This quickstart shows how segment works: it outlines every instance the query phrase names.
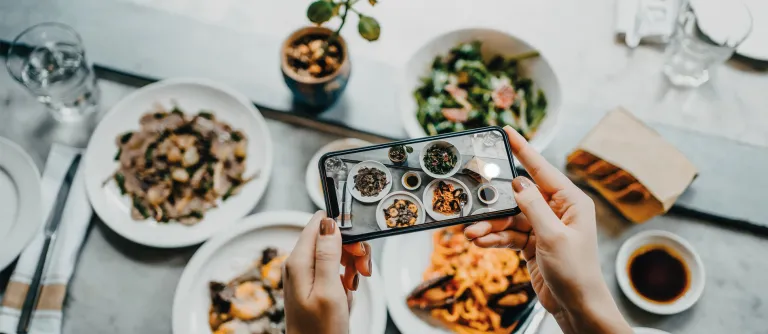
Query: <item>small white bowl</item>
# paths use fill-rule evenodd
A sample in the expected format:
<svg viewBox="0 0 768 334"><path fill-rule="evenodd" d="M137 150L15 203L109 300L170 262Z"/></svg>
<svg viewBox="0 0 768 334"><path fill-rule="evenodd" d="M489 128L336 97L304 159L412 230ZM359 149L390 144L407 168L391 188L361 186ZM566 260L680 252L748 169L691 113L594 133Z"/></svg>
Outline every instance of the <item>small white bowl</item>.
<svg viewBox="0 0 768 334"><path fill-rule="evenodd" d="M430 67L436 56L449 54L450 49L462 43L478 40L482 42L481 53L488 59L496 55L510 56L537 49L533 44L499 30L484 28L470 28L452 31L436 37L423 46L414 53L406 65L402 76L403 82L399 85L398 100L404 127L408 135L412 138L426 137L426 133L416 118L418 106L413 96L413 92L422 85L421 78L429 75ZM543 151L552 140L557 132L563 96L559 79L546 57L543 53L538 58L527 60L521 63L521 70L525 76L533 80L534 84L545 93L548 102L546 115L530 142L533 147L539 152Z"/></svg>
<svg viewBox="0 0 768 334"><path fill-rule="evenodd" d="M477 193L477 194L479 201L485 204L489 205L494 203L498 200L499 196L499 194L498 189L494 186L490 184L483 184L478 188ZM484 200L480 194L481 194L482 190L486 189L489 188L493 189L494 193L494 197L492 199L488 200Z"/></svg>
<svg viewBox="0 0 768 334"><path fill-rule="evenodd" d="M421 176L418 173L411 171L405 173L401 179L401 182L404 188L412 191L417 189L420 187L422 180ZM410 176L415 176L417 179L417 183L416 185L412 187L407 184L406 179Z"/></svg>
<svg viewBox="0 0 768 334"><path fill-rule="evenodd" d="M424 147L421 151L419 157L419 163L422 170L428 175L434 178L439 179L444 179L453 176L461 167L462 160L460 153L456 147L452 144L446 141L439 140L431 142ZM452 170L445 174L437 174L432 172L428 170L424 164L424 158L427 150L433 146L446 147L450 148L451 152L457 157L456 163Z"/></svg>
<svg viewBox="0 0 768 334"><path fill-rule="evenodd" d="M621 290L630 301L645 311L657 314L668 315L679 313L689 308L698 301L703 291L705 283L705 275L704 264L692 246L681 237L670 232L658 230L650 230L636 234L625 241L619 250L616 260L616 276ZM650 301L642 296L632 287L627 270L630 258L636 250L647 245L661 245L670 248L680 256L689 269L690 281L689 287L683 296L670 303L658 303Z"/></svg>

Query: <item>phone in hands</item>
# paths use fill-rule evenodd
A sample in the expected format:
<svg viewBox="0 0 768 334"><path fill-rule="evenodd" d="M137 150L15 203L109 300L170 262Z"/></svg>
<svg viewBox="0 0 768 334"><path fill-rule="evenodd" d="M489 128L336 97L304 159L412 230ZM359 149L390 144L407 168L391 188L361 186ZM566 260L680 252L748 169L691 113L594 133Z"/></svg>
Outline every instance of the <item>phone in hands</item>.
<svg viewBox="0 0 768 334"><path fill-rule="evenodd" d="M520 212L515 200L511 182L517 175L507 135L500 127L487 127L466 131L327 153L319 161L319 168L328 216L334 218L340 228L343 242L348 243L513 215Z"/></svg>

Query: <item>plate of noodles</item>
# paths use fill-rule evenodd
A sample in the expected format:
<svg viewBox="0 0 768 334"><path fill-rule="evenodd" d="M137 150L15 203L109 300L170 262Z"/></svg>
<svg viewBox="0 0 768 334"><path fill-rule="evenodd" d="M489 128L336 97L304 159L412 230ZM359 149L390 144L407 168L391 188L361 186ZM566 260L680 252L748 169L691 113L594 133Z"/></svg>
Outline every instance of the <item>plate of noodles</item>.
<svg viewBox="0 0 768 334"><path fill-rule="evenodd" d="M505 248L483 249L471 244L463 234L463 225L457 225L429 232L404 234L387 240L384 247L382 272L384 278L388 308L393 321L403 334L506 334L513 333L528 314L528 307L535 297L530 281L530 276L524 262L517 251Z"/></svg>

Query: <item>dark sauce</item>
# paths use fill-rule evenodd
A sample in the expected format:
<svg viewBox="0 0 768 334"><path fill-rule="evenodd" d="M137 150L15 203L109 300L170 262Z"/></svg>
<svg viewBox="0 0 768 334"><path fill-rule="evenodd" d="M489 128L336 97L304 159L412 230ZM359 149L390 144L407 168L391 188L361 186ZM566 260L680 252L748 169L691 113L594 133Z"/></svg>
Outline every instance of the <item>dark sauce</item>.
<svg viewBox="0 0 768 334"><path fill-rule="evenodd" d="M418 183L418 177L414 175L410 175L406 177L406 184L410 187L415 187Z"/></svg>
<svg viewBox="0 0 768 334"><path fill-rule="evenodd" d="M496 195L496 193L494 189L490 187L486 187L486 188L481 189L479 193L479 197L484 201L489 201L494 199Z"/></svg>
<svg viewBox="0 0 768 334"><path fill-rule="evenodd" d="M650 245L636 250L630 259L628 267L629 276L632 287L643 297L653 302L662 303L670 303L683 296L690 286L690 274L686 264L676 253L663 246L657 245Z"/></svg>

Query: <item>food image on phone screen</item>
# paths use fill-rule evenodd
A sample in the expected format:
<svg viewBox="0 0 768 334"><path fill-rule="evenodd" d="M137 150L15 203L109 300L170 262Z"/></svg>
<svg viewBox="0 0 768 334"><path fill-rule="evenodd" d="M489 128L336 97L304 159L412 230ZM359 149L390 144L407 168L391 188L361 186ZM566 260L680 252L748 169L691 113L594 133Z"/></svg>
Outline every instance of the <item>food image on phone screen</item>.
<svg viewBox="0 0 768 334"><path fill-rule="evenodd" d="M513 196L511 181L517 176L506 136L502 130L494 127L369 147L328 153L320 159L320 168L329 216L335 218L341 231L344 242L350 242L438 227L515 214L519 212Z"/></svg>

